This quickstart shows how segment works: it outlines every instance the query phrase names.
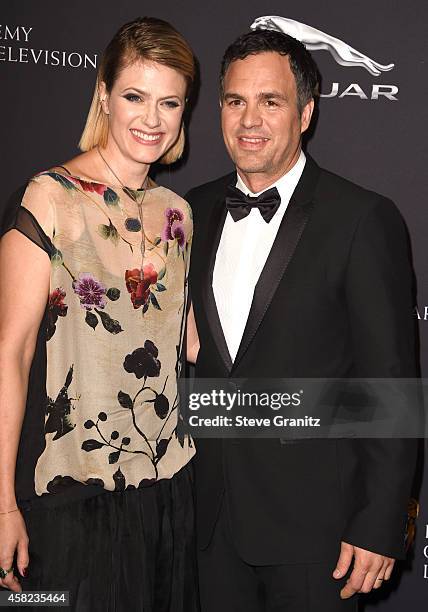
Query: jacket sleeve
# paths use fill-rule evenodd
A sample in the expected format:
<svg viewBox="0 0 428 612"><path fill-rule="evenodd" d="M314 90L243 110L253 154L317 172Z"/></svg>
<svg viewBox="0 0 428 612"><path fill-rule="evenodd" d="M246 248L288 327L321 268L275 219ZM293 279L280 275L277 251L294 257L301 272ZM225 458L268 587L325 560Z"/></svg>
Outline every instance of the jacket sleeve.
<svg viewBox="0 0 428 612"><path fill-rule="evenodd" d="M391 379L398 378L416 378L419 374L416 345L416 322L413 316L413 275L407 231L400 213L391 201L379 197L361 219L354 234L346 272L345 291L352 340L355 377ZM385 439L357 439L352 442L357 460L358 479L361 486L343 534L343 540L356 546L395 558L402 558L404 554L404 530L407 507L416 461L417 439ZM397 409L414 411L415 417L420 417L421 405L415 400L415 405L405 406L398 404Z"/></svg>

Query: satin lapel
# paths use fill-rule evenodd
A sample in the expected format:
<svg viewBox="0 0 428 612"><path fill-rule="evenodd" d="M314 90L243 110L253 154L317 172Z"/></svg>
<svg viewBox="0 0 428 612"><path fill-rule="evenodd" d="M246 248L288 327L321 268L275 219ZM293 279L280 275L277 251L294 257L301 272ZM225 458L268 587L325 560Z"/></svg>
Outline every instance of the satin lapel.
<svg viewBox="0 0 428 612"><path fill-rule="evenodd" d="M284 276L308 221L313 207L312 197L319 175L319 168L308 155L305 168L301 178L291 198L269 255L255 288L253 300L241 342L233 367L235 369L244 355L253 339L266 313L281 280Z"/></svg>
<svg viewBox="0 0 428 612"><path fill-rule="evenodd" d="M211 332L223 361L228 372L232 369L232 360L229 352L220 320L213 291L212 284L213 274L217 251L226 217L227 213L224 200L225 192L218 196L210 217L207 232L208 249L207 252L207 273L203 283L203 289L202 293L207 317ZM236 179L235 174L230 181L232 185ZM212 238L210 241L208 235L212 230Z"/></svg>

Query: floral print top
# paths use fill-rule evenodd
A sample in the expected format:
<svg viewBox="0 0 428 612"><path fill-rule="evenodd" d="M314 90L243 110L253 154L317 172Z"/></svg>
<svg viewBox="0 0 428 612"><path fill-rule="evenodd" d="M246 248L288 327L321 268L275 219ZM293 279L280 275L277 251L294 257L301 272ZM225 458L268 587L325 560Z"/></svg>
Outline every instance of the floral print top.
<svg viewBox="0 0 428 612"><path fill-rule="evenodd" d="M18 229L47 251L51 260L50 292L45 315L39 334L44 343L46 388L41 405L35 405L31 386L36 377L30 374L29 400L27 404L20 450L25 453L25 446L39 449L34 456L34 492L35 496L64 491L77 485L94 491L121 490L149 485L159 479L170 478L188 462L194 453L193 441L184 433L178 410L177 378L180 372L186 308L187 280L192 234L191 210L186 201L166 188L156 186L144 192L86 180L54 170L38 174L28 183L21 205L6 229ZM43 442L27 439L38 432L43 434ZM144 261L141 252L143 231L145 239ZM20 497L30 497L24 484ZM18 455L17 479L23 462ZM142 224L137 210L141 200Z"/></svg>

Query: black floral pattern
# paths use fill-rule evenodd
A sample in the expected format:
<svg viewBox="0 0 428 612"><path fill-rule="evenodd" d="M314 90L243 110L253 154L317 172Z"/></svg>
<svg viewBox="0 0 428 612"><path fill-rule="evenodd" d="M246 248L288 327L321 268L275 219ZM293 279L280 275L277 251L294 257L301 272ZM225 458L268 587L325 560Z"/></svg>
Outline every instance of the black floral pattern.
<svg viewBox="0 0 428 612"><path fill-rule="evenodd" d="M138 348L126 356L123 364L126 371L130 373L134 373L137 378L140 379L144 377L158 377L161 369L161 362L157 359L158 355L158 349L152 341L146 340L144 347Z"/></svg>
<svg viewBox="0 0 428 612"><path fill-rule="evenodd" d="M45 433L56 433L52 440L56 440L60 438L73 430L76 426L70 421L70 416L73 405L72 404L73 399L68 397L68 389L71 384L73 377L73 364L69 369L64 385L59 392L55 401L48 396L46 410L47 419L45 423Z"/></svg>
<svg viewBox="0 0 428 612"><path fill-rule="evenodd" d="M160 377L161 363L157 358L159 353L158 348L151 340L146 340L143 347L138 348L126 356L123 365L126 372L134 374L138 379L143 378L143 385L133 398L127 393L121 390L118 392L117 399L120 406L125 410L129 412L135 433L143 442L143 446L139 448L128 448L132 443L132 439L128 436L123 436L119 446L117 442L121 436L119 431L113 430L108 437L100 424L108 422L108 415L104 412L99 412L96 421L89 419L83 424L86 429L96 429L99 438L93 438L83 441L82 450L90 452L109 446L112 450L108 456L108 464L114 464L118 462L122 453L144 454L149 458L153 466L156 480L158 476L157 464L165 454L173 436L179 438L175 428L169 438L161 437L166 423L170 417L177 409L177 395L172 408L168 399L164 393L168 378L166 377L162 388L159 392L146 384L148 377ZM153 395L143 401L143 406L152 404L156 416L164 422L158 436L152 444L137 424L136 414L137 406L136 401L145 392ZM116 472L117 486L125 487L125 482L122 472ZM184 447L184 435L180 445Z"/></svg>
<svg viewBox="0 0 428 612"><path fill-rule="evenodd" d="M76 484L75 480L69 476L56 475L47 485L47 491L50 493L59 493Z"/></svg>

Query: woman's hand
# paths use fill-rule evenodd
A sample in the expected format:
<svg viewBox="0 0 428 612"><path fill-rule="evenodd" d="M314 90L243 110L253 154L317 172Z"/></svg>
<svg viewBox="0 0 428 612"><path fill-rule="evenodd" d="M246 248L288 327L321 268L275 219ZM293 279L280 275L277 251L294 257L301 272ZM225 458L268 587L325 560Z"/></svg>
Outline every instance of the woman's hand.
<svg viewBox="0 0 428 612"><path fill-rule="evenodd" d="M17 556L17 561L16 565L21 575L25 576L29 561L28 544L29 542L25 523L20 511L4 514L0 514L0 566L5 570L10 569L13 565L16 550ZM0 586L16 592L22 591L22 587L12 570L4 579L0 579Z"/></svg>

